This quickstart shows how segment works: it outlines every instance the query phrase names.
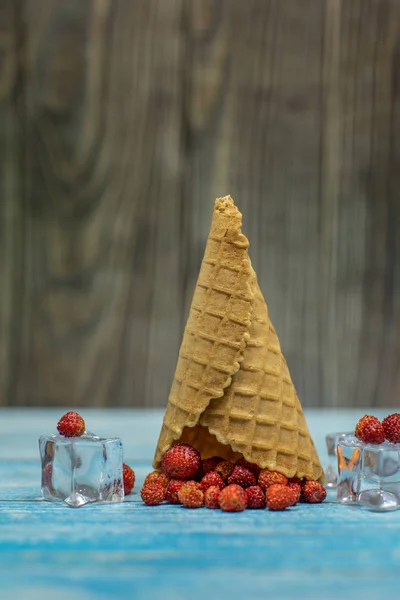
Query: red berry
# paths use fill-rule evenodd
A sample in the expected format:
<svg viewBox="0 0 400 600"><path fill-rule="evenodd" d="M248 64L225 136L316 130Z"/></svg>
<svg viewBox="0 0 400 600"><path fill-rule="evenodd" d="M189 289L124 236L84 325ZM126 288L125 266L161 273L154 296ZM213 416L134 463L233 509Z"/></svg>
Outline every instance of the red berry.
<svg viewBox="0 0 400 600"><path fill-rule="evenodd" d="M400 413L394 413L389 415L383 419L382 424L385 434L386 439L390 442L395 443L400 443Z"/></svg>
<svg viewBox="0 0 400 600"><path fill-rule="evenodd" d="M303 482L303 480L296 476L289 478L288 479L288 484L297 484L301 486Z"/></svg>
<svg viewBox="0 0 400 600"><path fill-rule="evenodd" d="M155 482L161 473L158 471L151 471L145 478L144 483L143 485L145 486L151 483L155 483Z"/></svg>
<svg viewBox="0 0 400 600"><path fill-rule="evenodd" d="M189 508L198 508L204 505L204 495L202 491L198 482L192 481L185 481L182 486L178 493L178 497L180 502L184 507Z"/></svg>
<svg viewBox="0 0 400 600"><path fill-rule="evenodd" d="M215 472L217 472L221 477L225 484L227 484L229 478L233 471L235 466L232 462L225 460L219 463L215 468Z"/></svg>
<svg viewBox="0 0 400 600"><path fill-rule="evenodd" d="M168 449L162 459L162 468L164 472L168 477L176 479L190 479L195 476L200 466L200 455L193 447L187 444L178 444Z"/></svg>
<svg viewBox="0 0 400 600"><path fill-rule="evenodd" d="M304 482L302 487L301 498L304 502L309 503L320 503L324 501L326 497L326 491L322 485L318 481L310 480Z"/></svg>
<svg viewBox="0 0 400 600"><path fill-rule="evenodd" d="M294 492L287 485L277 484L273 484L267 488L266 495L266 505L269 510L283 510L291 506L294 500Z"/></svg>
<svg viewBox="0 0 400 600"><path fill-rule="evenodd" d="M239 485L244 489L248 487L256 485L257 481L255 476L253 472L244 467L240 466L235 466L233 471L231 475L228 479L228 484L235 484Z"/></svg>
<svg viewBox="0 0 400 600"><path fill-rule="evenodd" d="M220 489L224 489L225 485L222 479L219 474L213 471L212 471L208 473L201 479L200 483L200 487L203 492L205 492L208 488L212 486L216 486Z"/></svg>
<svg viewBox="0 0 400 600"><path fill-rule="evenodd" d="M231 484L226 487L220 492L219 499L219 503L220 507L223 511L230 512L240 512L246 509L247 503L247 496L245 490L240 486L236 484Z"/></svg>
<svg viewBox="0 0 400 600"><path fill-rule="evenodd" d="M157 484L162 486L167 489L169 483L169 479L165 474L160 472L161 471L154 471L150 473L146 476L143 486L144 485L145 486L151 483L157 483Z"/></svg>
<svg viewBox="0 0 400 600"><path fill-rule="evenodd" d="M186 481L182 480L170 479L168 487L166 491L166 501L172 504L180 504L180 500L179 499L178 494L182 486L185 482Z"/></svg>
<svg viewBox="0 0 400 600"><path fill-rule="evenodd" d="M165 499L166 491L164 487L155 483L149 483L142 488L141 492L141 496L143 501L146 505L150 505L152 506L161 504Z"/></svg>
<svg viewBox="0 0 400 600"><path fill-rule="evenodd" d="M356 425L355 431L355 435L358 439L364 443L369 444L381 444L385 439L385 431L382 424L377 417L369 415L365 415L360 419Z"/></svg>
<svg viewBox="0 0 400 600"><path fill-rule="evenodd" d="M240 466L245 468L249 470L255 474L253 475L255 475L257 479L259 475L261 470L259 466L255 463L252 463L248 461L243 457L236 461L236 466Z"/></svg>
<svg viewBox="0 0 400 600"><path fill-rule="evenodd" d="M289 481L288 487L292 490L294 495L293 497L294 499L293 506L299 502L300 500L301 495L301 491L302 489L300 484L296 483L290 483Z"/></svg>
<svg viewBox="0 0 400 600"><path fill-rule="evenodd" d="M62 416L57 425L57 429L60 435L67 437L78 437L82 436L85 432L85 422L83 418L77 413L71 411Z"/></svg>
<svg viewBox="0 0 400 600"><path fill-rule="evenodd" d="M265 496L260 486L256 485L249 487L245 490L247 495L248 507L250 509L254 509L265 508L266 503L265 500Z"/></svg>
<svg viewBox="0 0 400 600"><path fill-rule="evenodd" d="M158 485L162 485L166 490L169 484L170 478L169 478L163 473L159 473L159 476L156 480L156 481Z"/></svg>
<svg viewBox="0 0 400 600"><path fill-rule="evenodd" d="M263 469L260 473L258 480L258 484L265 493L269 486L277 484L282 485L288 485L288 479L282 474L276 471L272 471L268 469Z"/></svg>
<svg viewBox="0 0 400 600"><path fill-rule="evenodd" d="M215 486L211 486L205 491L204 496L204 503L206 507L211 509L215 509L219 508L219 498L221 490L219 487Z"/></svg>
<svg viewBox="0 0 400 600"><path fill-rule="evenodd" d="M201 478L208 473L215 470L215 468L219 463L223 461L222 457L214 456L206 459L203 459L201 462L200 472Z"/></svg>
<svg viewBox="0 0 400 600"><path fill-rule="evenodd" d="M128 465L124 463L123 466L123 477L124 493L125 495L129 495L134 487L135 479L135 474L132 468L128 466Z"/></svg>

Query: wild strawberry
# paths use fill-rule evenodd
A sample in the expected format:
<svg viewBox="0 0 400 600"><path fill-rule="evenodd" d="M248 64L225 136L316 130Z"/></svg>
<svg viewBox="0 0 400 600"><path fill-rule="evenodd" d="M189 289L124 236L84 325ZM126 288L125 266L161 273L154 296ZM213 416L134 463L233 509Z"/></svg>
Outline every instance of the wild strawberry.
<svg viewBox="0 0 400 600"><path fill-rule="evenodd" d="M389 415L383 419L382 424L385 434L386 439L390 442L395 443L400 443L400 413L394 413Z"/></svg>
<svg viewBox="0 0 400 600"><path fill-rule="evenodd" d="M182 486L185 482L184 480L171 479L166 490L166 498L165 496L166 501L170 503L171 504L180 504L179 497L178 499L178 494Z"/></svg>
<svg viewBox="0 0 400 600"><path fill-rule="evenodd" d="M297 484L301 486L303 482L303 480L296 476L289 478L288 479L288 484Z"/></svg>
<svg viewBox="0 0 400 600"><path fill-rule="evenodd" d="M266 505L269 510L283 510L291 506L294 500L294 492L287 485L277 484L273 484L267 488L266 493Z"/></svg>
<svg viewBox="0 0 400 600"><path fill-rule="evenodd" d="M219 474L214 471L212 471L208 473L201 479L200 483L200 487L203 492L205 492L208 488L212 486L216 486L220 488L218 489L222 489L226 486L225 485L222 479Z"/></svg>
<svg viewBox="0 0 400 600"><path fill-rule="evenodd" d="M161 473L160 471L153 471L149 473L145 477L143 485L147 485L151 483L155 483L155 482Z"/></svg>
<svg viewBox="0 0 400 600"><path fill-rule="evenodd" d="M225 484L227 484L228 480L234 469L235 465L230 461L224 460L219 463L215 468L215 472L217 472L221 477Z"/></svg>
<svg viewBox="0 0 400 600"><path fill-rule="evenodd" d="M184 507L189 508L198 508L204 505L204 495L202 491L198 482L192 481L185 481L182 486L178 493L178 497L180 502Z"/></svg>
<svg viewBox="0 0 400 600"><path fill-rule="evenodd" d="M254 473L254 474L257 479L259 475L261 470L259 466L255 463L250 462L248 461L243 457L236 461L235 465L243 467L249 470Z"/></svg>
<svg viewBox="0 0 400 600"><path fill-rule="evenodd" d="M153 471L146 476L143 486L145 486L151 483L157 483L157 484L162 486L167 489L169 482L169 478L163 473L159 471Z"/></svg>
<svg viewBox="0 0 400 600"><path fill-rule="evenodd" d="M171 479L168 485L167 490L165 493L165 500L171 504L180 504L180 499L179 501L178 495L179 491L185 482L183 479Z"/></svg>
<svg viewBox="0 0 400 600"><path fill-rule="evenodd" d="M156 481L158 485L162 485L166 490L168 486L170 481L170 478L168 477L163 473L159 473L159 475Z"/></svg>
<svg viewBox="0 0 400 600"><path fill-rule="evenodd" d="M206 474L210 472L215 470L215 468L219 463L223 461L222 457L214 456L209 458L201 460L200 474L201 476L200 478L204 477Z"/></svg>
<svg viewBox="0 0 400 600"><path fill-rule="evenodd" d="M260 473L258 480L258 484L265 493L269 486L277 484L282 485L288 485L288 479L282 474L276 471L272 471L268 469L263 469Z"/></svg>
<svg viewBox="0 0 400 600"><path fill-rule="evenodd" d="M291 490L292 490L294 495L293 497L294 499L293 506L299 502L300 500L301 495L301 491L302 489L300 484L296 483L290 483L289 481L288 486Z"/></svg>
<svg viewBox="0 0 400 600"><path fill-rule="evenodd" d="M204 503L206 507L211 509L215 509L219 508L219 497L221 490L219 487L215 486L210 486L204 493Z"/></svg>
<svg viewBox="0 0 400 600"><path fill-rule="evenodd" d="M57 429L60 434L65 437L78 437L82 436L85 432L85 422L83 418L77 413L71 411L62 416L57 425Z"/></svg>
<svg viewBox="0 0 400 600"><path fill-rule="evenodd" d="M135 474L132 468L128 466L128 465L124 463L123 466L123 477L124 493L125 495L129 495L134 487L135 479Z"/></svg>
<svg viewBox="0 0 400 600"><path fill-rule="evenodd" d="M356 425L355 431L355 435L358 439L364 443L369 444L381 444L385 439L385 431L382 424L377 417L369 415L365 415L360 419Z"/></svg>
<svg viewBox="0 0 400 600"><path fill-rule="evenodd" d="M324 501L326 497L326 491L322 485L318 482L313 480L308 480L310 481L305 481L302 487L301 498L304 502L309 503L320 503Z"/></svg>
<svg viewBox="0 0 400 600"><path fill-rule="evenodd" d="M155 483L149 483L142 488L141 492L141 496L144 503L151 506L158 505L162 503L165 499L166 491L164 487Z"/></svg>
<svg viewBox="0 0 400 600"><path fill-rule="evenodd" d="M247 496L247 503L249 509L254 509L265 508L266 503L264 494L260 486L256 485L248 487L245 491Z"/></svg>
<svg viewBox="0 0 400 600"><path fill-rule="evenodd" d="M162 468L164 473L169 477L175 479L190 479L195 476L200 466L200 455L193 447L187 444L180 444L173 446L166 451L162 459Z"/></svg>
<svg viewBox="0 0 400 600"><path fill-rule="evenodd" d="M235 484L239 485L244 489L251 486L256 486L257 482L256 478L253 472L244 467L240 466L235 466L233 471L231 475L228 479L228 484Z"/></svg>
<svg viewBox="0 0 400 600"><path fill-rule="evenodd" d="M231 484L226 487L220 492L219 499L219 503L220 507L223 511L230 512L240 512L244 510L247 506L247 496L245 490L240 486L236 484Z"/></svg>

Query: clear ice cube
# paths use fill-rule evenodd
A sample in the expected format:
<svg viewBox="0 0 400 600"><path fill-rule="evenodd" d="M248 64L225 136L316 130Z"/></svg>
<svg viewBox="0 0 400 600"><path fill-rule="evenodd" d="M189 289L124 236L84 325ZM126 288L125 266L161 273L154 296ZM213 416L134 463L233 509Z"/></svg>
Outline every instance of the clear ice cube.
<svg viewBox="0 0 400 600"><path fill-rule="evenodd" d="M352 432L336 432L327 434L325 438L327 453L327 458L324 463L324 468L326 484L326 488L336 488L337 484L338 475L337 462L337 451L336 451L339 440L348 435L352 434Z"/></svg>
<svg viewBox="0 0 400 600"><path fill-rule="evenodd" d="M340 502L347 503L356 502L360 490L361 480L361 466L362 444L354 437L350 435L340 439L337 445L337 469L338 473L337 492L337 497Z"/></svg>
<svg viewBox="0 0 400 600"><path fill-rule="evenodd" d="M338 471L337 499L343 503L355 503L371 510L381 511L392 510L400 508L400 445L387 442L378 445L364 444L351 435L341 439L338 443L337 451Z"/></svg>
<svg viewBox="0 0 400 600"><path fill-rule="evenodd" d="M65 501L69 506L77 507L94 502L119 502L124 500L122 467L123 463L123 454L122 441L118 438L102 438L90 434L86 434L80 437L68 438L59 435L41 436L39 440L39 445L42 468L42 495L45 500L54 501Z"/></svg>

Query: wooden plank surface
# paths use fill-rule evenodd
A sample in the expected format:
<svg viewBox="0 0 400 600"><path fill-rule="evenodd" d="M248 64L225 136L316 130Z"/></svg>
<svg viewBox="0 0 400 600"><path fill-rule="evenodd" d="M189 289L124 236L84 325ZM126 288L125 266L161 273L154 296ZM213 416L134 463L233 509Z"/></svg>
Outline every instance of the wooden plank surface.
<svg viewBox="0 0 400 600"><path fill-rule="evenodd" d="M250 600L308 598L312 600L332 600L357 594L365 600L395 597L399 586L400 511L378 514L338 505L332 495L321 505L300 505L281 513L249 510L239 514L230 514L206 509L190 510L177 506L145 507L140 500L139 491L150 464L162 417L162 411L97 410L83 409L87 424L96 432L107 435L119 434L124 440L125 458L135 469L137 476L135 491L124 503L112 505L93 505L78 509L40 501L37 439L40 434L53 432L60 414L59 410L0 410L0 599L51 598L105 599L128 595L138 600L175 600L228 597L233 599L246 598ZM309 426L322 460L325 456L324 437L328 430L350 430L362 409L352 411L314 410L305 411ZM383 409L376 414L381 418L390 409Z"/></svg>
<svg viewBox="0 0 400 600"><path fill-rule="evenodd" d="M3 0L1 10L0 132L2 143L0 222L0 405L32 405L162 406L167 399L181 336L205 244L214 197L231 193L244 214L244 229L251 242L251 256L300 396L304 406L396 405L400 390L400 105L399 94L400 3L396 0L217 0L18 0Z"/></svg>
<svg viewBox="0 0 400 600"><path fill-rule="evenodd" d="M324 2L290 0L283 2L252 0L248 2L220 2L220 11L210 11L212 3L192 2L192 79L190 108L194 172L188 183L189 188L195 176L195 201L200 214L193 210L193 228L199 231L198 222L202 223L201 240L206 234L209 208L204 198L222 195L226 189L236 198L244 215L245 230L251 242L250 253L300 395L308 405L323 403L322 382L324 357L321 351L320 336L326 325L318 313L321 296L319 273L320 259L319 210L321 198L319 175L321 148L321 110L324 10ZM192 285L196 279L197 255L192 266Z"/></svg>
<svg viewBox="0 0 400 600"><path fill-rule="evenodd" d="M180 206L179 177L179 48L180 0L131 3L107 0L97 2L32 0L25 3L27 79L27 199L29 228L26 246L26 285L17 391L11 402L18 404L132 404L133 396L140 403L152 404L161 396L159 383L169 377L178 345L180 316L179 255L178 251L179 223L175 218ZM169 354L161 355L158 348L168 335Z"/></svg>
<svg viewBox="0 0 400 600"><path fill-rule="evenodd" d="M25 120L24 115L22 59L19 50L22 42L21 17L18 11L19 3L12 0L4 0L0 5L0 272L1 282L0 305L0 405L8 402L7 398L14 397L15 393L16 373L20 348L20 329L19 324L21 309L21 298L24 288L23 254L24 236L24 205L23 200L24 184L22 177L24 170L24 156L23 145Z"/></svg>

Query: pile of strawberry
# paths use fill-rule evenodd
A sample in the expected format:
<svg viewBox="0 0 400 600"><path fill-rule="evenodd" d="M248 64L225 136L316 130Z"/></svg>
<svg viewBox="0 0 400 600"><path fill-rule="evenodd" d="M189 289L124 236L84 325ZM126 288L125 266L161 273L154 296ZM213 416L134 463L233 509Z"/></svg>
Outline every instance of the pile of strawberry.
<svg viewBox="0 0 400 600"><path fill-rule="evenodd" d="M371 415L364 415L357 423L355 429L355 436L364 443L369 444L381 444L386 440L393 443L400 443L400 413L393 413L384 418L382 422L376 417Z"/></svg>
<svg viewBox="0 0 400 600"><path fill-rule="evenodd" d="M204 506L211 509L219 508L227 512L240 512L247 508L256 509L283 510L296 504L300 501L311 503L321 503L326 497L326 491L318 481L302 480L296 477L288 478L278 472L260 468L242 458L235 463L219 457L213 457L202 460L197 450L187 444L177 444L169 449L164 455L162 461L162 471L154 471L147 476L140 494L144 503L151 506L158 505L165 501L171 504L180 504L188 508L198 508Z"/></svg>
<svg viewBox="0 0 400 600"><path fill-rule="evenodd" d="M81 437L86 431L86 425L84 420L78 412L70 411L61 417L57 425L57 429L60 435L67 437ZM133 491L135 480L135 474L132 468L124 463L123 466L123 473L124 495L128 495Z"/></svg>

